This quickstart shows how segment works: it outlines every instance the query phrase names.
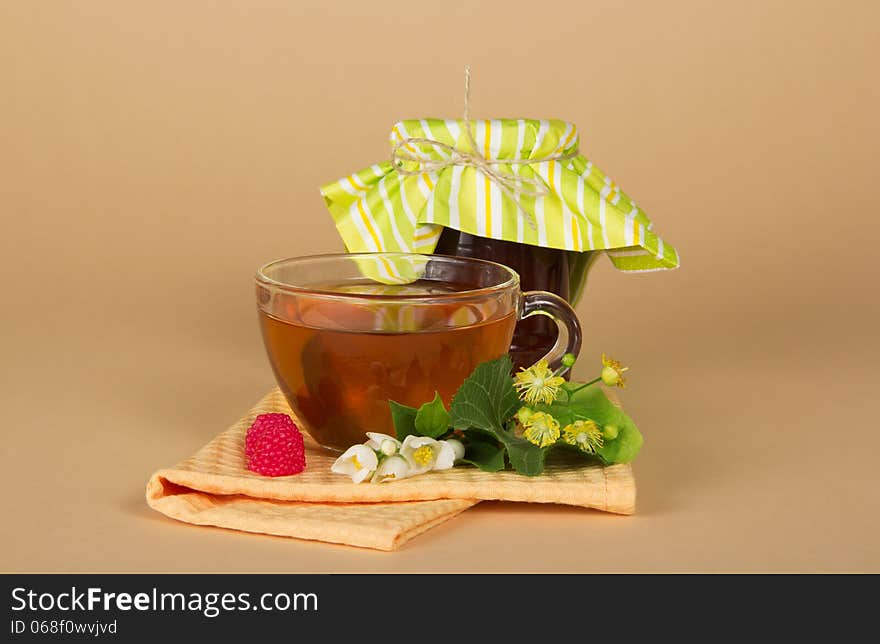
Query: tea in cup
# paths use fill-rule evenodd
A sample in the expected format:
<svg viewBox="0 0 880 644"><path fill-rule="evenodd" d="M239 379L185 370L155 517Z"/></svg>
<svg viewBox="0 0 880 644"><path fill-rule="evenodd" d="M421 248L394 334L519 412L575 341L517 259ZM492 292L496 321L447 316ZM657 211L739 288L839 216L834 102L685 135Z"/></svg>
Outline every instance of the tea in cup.
<svg viewBox="0 0 880 644"><path fill-rule="evenodd" d="M393 434L389 399L415 408L433 399L436 391L448 407L457 389L478 364L507 354L517 320L539 314L553 318L559 326L559 337L547 360L554 366L566 352L578 353L581 333L575 314L564 300L548 292L520 293L518 274L504 265L479 259L398 253L365 253L316 256L278 260L259 269L256 279L259 320L267 352L278 383L302 427L323 447L339 451L366 440L366 431Z"/></svg>

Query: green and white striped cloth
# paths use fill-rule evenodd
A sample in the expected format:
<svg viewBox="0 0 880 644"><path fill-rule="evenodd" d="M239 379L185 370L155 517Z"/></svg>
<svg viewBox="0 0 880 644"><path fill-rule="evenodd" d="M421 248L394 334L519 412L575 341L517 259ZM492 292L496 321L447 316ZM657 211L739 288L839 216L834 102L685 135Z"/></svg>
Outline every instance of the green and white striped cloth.
<svg viewBox="0 0 880 644"><path fill-rule="evenodd" d="M449 165L433 172L407 176L399 174L388 160L321 187L321 192L349 252L401 251L430 254L434 249L444 226L485 237L572 251L606 250L615 268L632 273L678 268L679 260L676 250L657 237L647 216L617 185L577 151L579 139L575 125L558 120L502 119L472 121L475 141L485 159L537 159L533 164L496 165L503 172L541 180L549 192L542 196L519 196L520 206L532 216L536 225L533 229L515 203L479 169L465 165ZM472 152L462 120L421 119L397 122L390 133L392 147L412 138L432 139L466 152ZM442 161L450 154L441 148L422 143L409 143L404 146L405 153L427 160ZM574 154L571 158L540 162L543 157Z"/></svg>

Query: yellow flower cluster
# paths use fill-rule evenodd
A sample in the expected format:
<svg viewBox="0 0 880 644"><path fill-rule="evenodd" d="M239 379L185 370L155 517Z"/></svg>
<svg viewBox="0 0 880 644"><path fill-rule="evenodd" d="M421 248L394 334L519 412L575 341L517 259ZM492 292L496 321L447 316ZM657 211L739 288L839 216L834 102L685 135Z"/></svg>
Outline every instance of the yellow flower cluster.
<svg viewBox="0 0 880 644"><path fill-rule="evenodd" d="M595 455L603 447L605 440L612 440L618 436L618 426L608 425L603 429L595 421L587 419L574 421L561 429L557 420L551 415L545 412L536 411L525 405L517 412L517 419L524 430L522 435L530 442L542 448L549 446L561 439L566 443L586 453ZM563 377L551 371L546 360L541 360L533 366L523 369L515 375L514 385L523 401L528 405L544 404L552 405L565 381ZM624 373L630 368L602 353L603 368L599 377L569 392L569 396L587 386L601 381L608 386L625 387ZM574 363L573 356L567 361L563 361L564 367L570 367Z"/></svg>
<svg viewBox="0 0 880 644"><path fill-rule="evenodd" d="M522 398L526 403L531 405L539 403L551 404L556 398L560 387L565 381L562 376L555 375L549 368L547 361L542 359L532 366L526 369L525 368L515 375L514 385Z"/></svg>
<svg viewBox="0 0 880 644"><path fill-rule="evenodd" d="M578 420L565 426L561 431L558 421L549 414L544 412L531 412L520 417L524 428L523 436L530 442L542 448L549 446L558 441L561 437L564 442L575 447L588 454L595 454L604 444L603 431L594 420Z"/></svg>
<svg viewBox="0 0 880 644"><path fill-rule="evenodd" d="M560 436L560 432L559 423L550 414L543 412L534 412L528 418L525 424L525 428L523 436L532 443L542 448L550 445L556 442Z"/></svg>
<svg viewBox="0 0 880 644"><path fill-rule="evenodd" d="M597 423L592 420L579 420L566 426L563 430L563 440L570 445L575 446L582 451L589 454L594 454L604 445L603 434Z"/></svg>

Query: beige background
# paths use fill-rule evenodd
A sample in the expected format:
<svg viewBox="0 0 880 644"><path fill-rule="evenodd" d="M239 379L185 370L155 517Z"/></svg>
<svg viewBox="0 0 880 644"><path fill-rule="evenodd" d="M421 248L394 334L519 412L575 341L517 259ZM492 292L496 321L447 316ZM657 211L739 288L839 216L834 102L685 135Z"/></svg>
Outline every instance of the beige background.
<svg viewBox="0 0 880 644"><path fill-rule="evenodd" d="M877 471L878 329L878 82L880 5L875 2L406 2L390 3L18 1L0 1L0 200L2 265L2 506L0 568L7 571L880 571L880 488ZM637 468L639 514L626 519L554 507L484 504L390 554L185 526L147 510L142 490L150 472L189 454L238 417L272 385L253 311L251 281L255 267L272 258L337 250L341 247L317 186L386 157L389 126L400 117L460 115L463 64L472 65L474 116L558 116L579 124L583 151L646 209L661 234L681 251L684 266L674 273L618 274L604 259L593 274L580 313L587 341L577 374L590 376L603 349L633 365L623 400L647 437Z"/></svg>

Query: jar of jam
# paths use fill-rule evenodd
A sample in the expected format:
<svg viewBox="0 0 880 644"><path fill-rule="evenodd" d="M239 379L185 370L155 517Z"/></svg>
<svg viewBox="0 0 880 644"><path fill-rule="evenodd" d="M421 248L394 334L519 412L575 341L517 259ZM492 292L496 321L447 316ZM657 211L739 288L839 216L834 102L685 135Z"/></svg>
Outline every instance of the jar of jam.
<svg viewBox="0 0 880 644"><path fill-rule="evenodd" d="M677 250L659 238L649 218L609 176L579 152L579 134L573 123L555 119L460 119L405 119L394 124L390 134L391 158L324 185L320 190L348 252L391 252L452 255L501 262L519 273L523 291L548 291L575 305L581 295L588 270L600 253L606 253L613 267L625 272L645 272L677 268L679 261ZM562 329L545 316L533 315L517 323L510 352L516 367L528 367L557 345L570 346L565 335L581 331ZM401 283L406 274L375 275L379 283Z"/></svg>

